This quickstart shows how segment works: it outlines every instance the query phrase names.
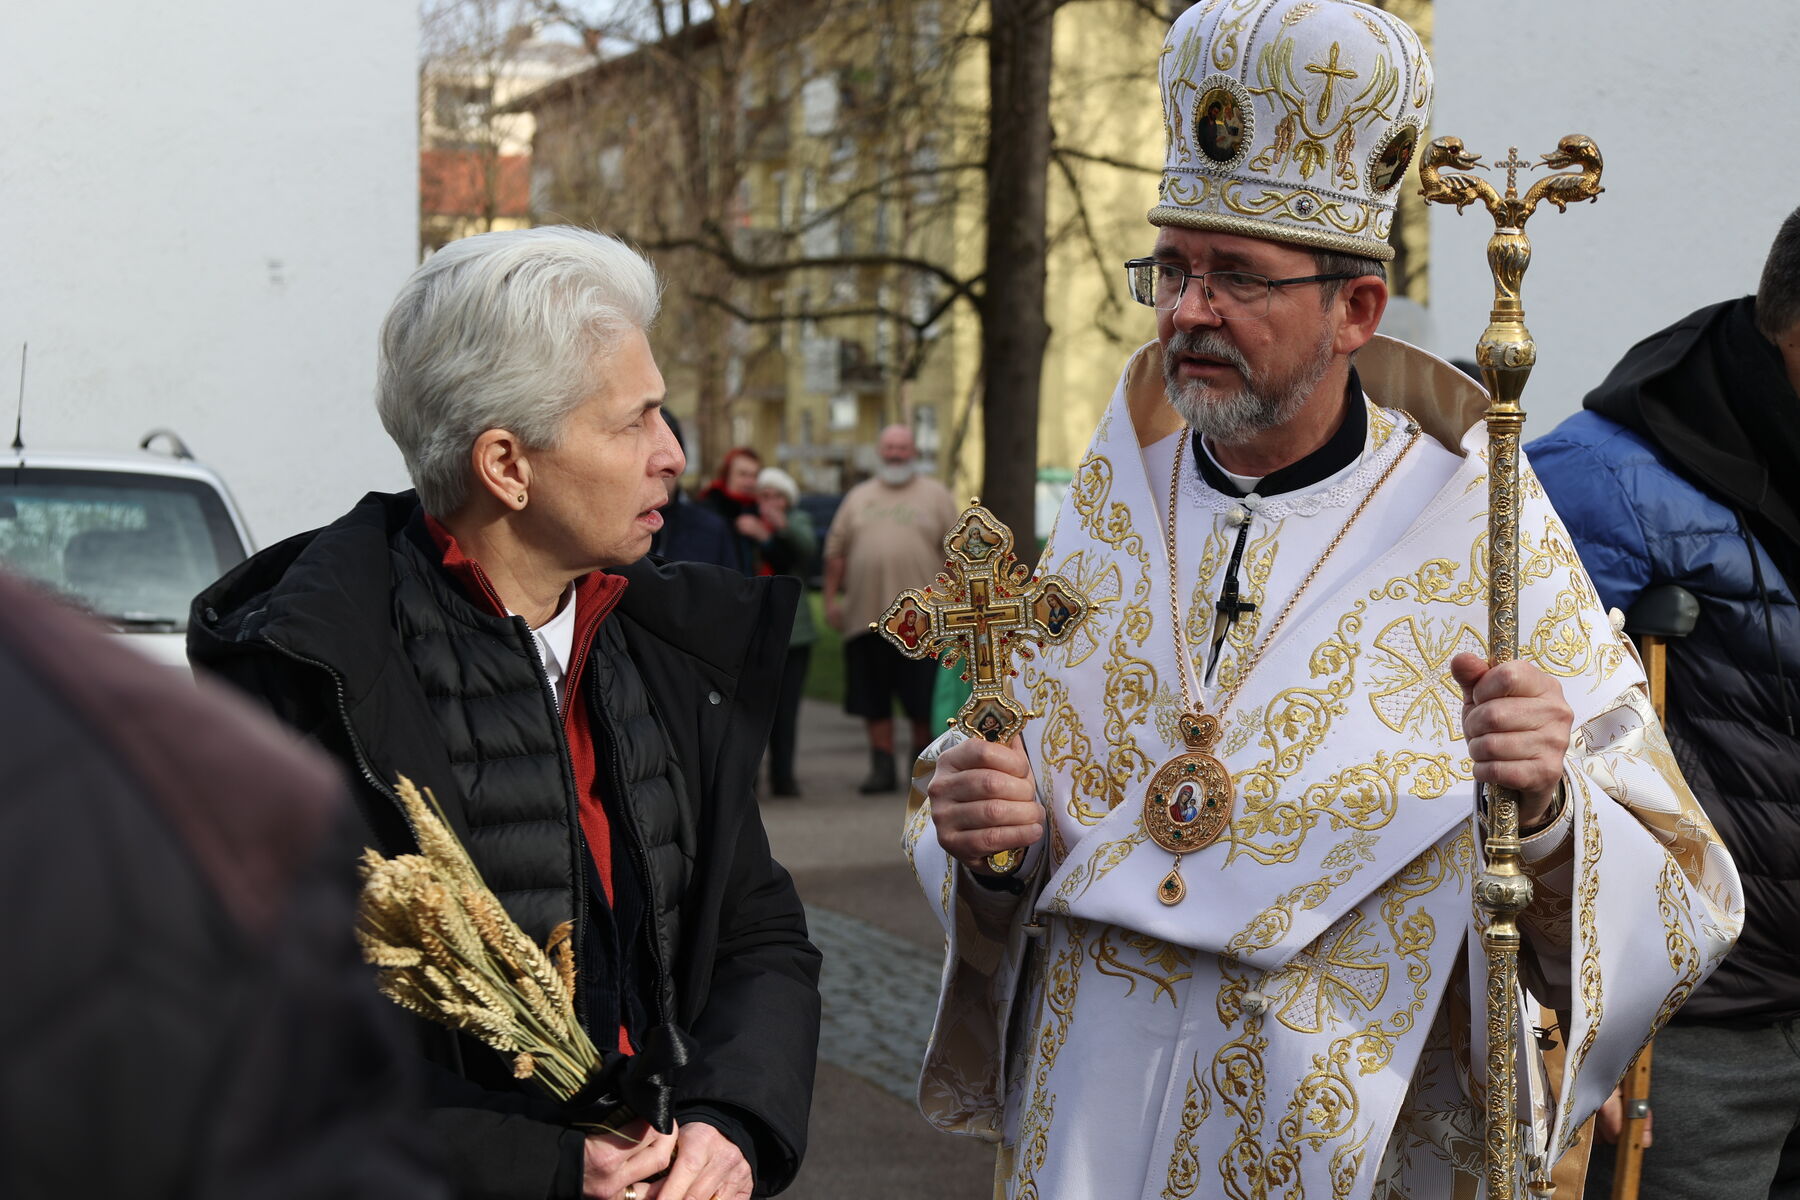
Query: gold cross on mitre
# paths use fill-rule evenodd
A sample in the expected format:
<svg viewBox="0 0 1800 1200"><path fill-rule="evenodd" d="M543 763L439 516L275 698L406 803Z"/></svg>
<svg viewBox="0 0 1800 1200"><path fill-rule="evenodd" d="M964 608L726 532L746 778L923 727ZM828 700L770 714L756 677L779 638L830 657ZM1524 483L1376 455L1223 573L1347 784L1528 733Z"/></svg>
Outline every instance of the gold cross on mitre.
<svg viewBox="0 0 1800 1200"><path fill-rule="evenodd" d="M903 590L872 627L910 658L936 657L946 669L965 664L961 677L972 684L972 694L950 723L971 735L1005 743L1018 733L1029 714L1011 698L1006 681L1018 674L1012 660L1033 657L1032 647L1066 642L1092 609L1089 601L1062 575L1035 576L1028 565L1016 560L1013 532L975 499L944 537L945 567L930 587ZM1022 851L990 856L989 866L1004 873L1022 861Z"/></svg>

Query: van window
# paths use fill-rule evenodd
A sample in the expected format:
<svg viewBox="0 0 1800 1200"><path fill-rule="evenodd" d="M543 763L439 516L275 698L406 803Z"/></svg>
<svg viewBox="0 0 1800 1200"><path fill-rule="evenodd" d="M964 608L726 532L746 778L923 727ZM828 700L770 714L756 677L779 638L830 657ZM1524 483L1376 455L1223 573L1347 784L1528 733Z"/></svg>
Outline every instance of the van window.
<svg viewBox="0 0 1800 1200"><path fill-rule="evenodd" d="M183 629L192 597L245 557L245 549L218 493L203 481L130 472L26 467L0 471L0 564L120 627L143 629Z"/></svg>

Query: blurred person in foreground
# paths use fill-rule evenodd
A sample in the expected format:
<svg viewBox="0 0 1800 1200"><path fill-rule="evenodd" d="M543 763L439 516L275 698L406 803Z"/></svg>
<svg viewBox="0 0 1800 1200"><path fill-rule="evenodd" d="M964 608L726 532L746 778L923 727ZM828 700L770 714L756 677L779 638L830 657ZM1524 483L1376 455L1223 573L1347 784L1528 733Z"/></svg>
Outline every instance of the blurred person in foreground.
<svg viewBox="0 0 1800 1200"><path fill-rule="evenodd" d="M663 524L653 536L649 553L655 557L673 561L710 563L736 570L742 567L738 541L731 527L709 507L691 501L681 490L679 476L672 476L664 481L669 503L660 510ZM678 446L684 444L681 426L675 415L665 409L662 416Z"/></svg>
<svg viewBox="0 0 1800 1200"><path fill-rule="evenodd" d="M714 566L642 562L684 458L660 413L665 388L646 339L660 292L653 268L619 240L566 226L473 236L438 251L405 284L382 328L378 407L418 491L369 495L334 524L266 549L196 598L189 656L259 697L349 767L373 843L389 856L412 848L391 788L400 774L431 790L490 887L527 935L542 944L560 923L573 922L578 1013L639 1118L619 1134L574 1127L489 1048L434 1025L418 1025L434 1088L429 1116L465 1197L727 1200L782 1190L796 1173L804 1145L818 1030L817 958L788 874L772 860L753 796L797 591L787 580L752 580Z"/></svg>
<svg viewBox="0 0 1800 1200"><path fill-rule="evenodd" d="M782 675L768 755L771 793L777 797L796 798L801 794L795 771L798 717L812 647L818 634L804 588L818 541L810 516L798 506L799 489L792 477L778 467L765 467L757 477L758 513L769 533L760 548L760 558L774 574L792 576L801 581L802 595L795 616Z"/></svg>
<svg viewBox="0 0 1800 1200"><path fill-rule="evenodd" d="M1702 308L1634 346L1575 414L1528 448L1545 490L1563 518L1604 604L1627 611L1648 587L1677 584L1695 595L1701 610L1691 635L1668 642L1668 735L1676 760L1738 867L1746 894L1743 936L1715 973L1694 991L1656 1040L1649 1091L1656 1148L1643 1160L1643 1195L1661 1200L1733 1200L1800 1195L1800 892L1800 695L1800 618L1794 587L1800 576L1800 209L1780 226L1755 294ZM1596 1154L1588 1187L1602 1197L1611 1189L1613 1154ZM1614 1142L1619 1126L1617 1111L1602 1114L1602 1134Z"/></svg>
<svg viewBox="0 0 1800 1200"><path fill-rule="evenodd" d="M1524 472L1520 602L1522 661L1486 661L1487 438L1482 391L1448 364L1376 333L1386 306L1387 237L1407 162L1430 120L1431 64L1414 32L1390 12L1345 0L1256 0L1190 7L1172 25L1159 61L1168 151L1142 257L1125 266L1130 295L1154 311L1156 336L1127 363L1069 490L1042 561L1097 601L1071 642L1018 665L1017 701L1041 713L1010 746L945 734L921 763L904 841L947 941L942 993L919 1087L928 1120L1000 1143L998 1195L1064 1200L1119 1196L1469 1198L1482 1193L1487 973L1474 910L1488 786L1517 789L1523 869L1535 891L1521 916L1520 979L1558 1011L1571 1048L1554 1097L1544 1090L1530 1033L1518 1037L1519 1122L1498 1132L1554 1163L1646 1038L1731 946L1744 910L1733 865L1671 761L1637 666L1582 573L1559 522ZM1196 117L1225 96L1243 116L1241 143L1221 160L1194 138ZM1225 63L1293 63L1269 88L1250 88ZM1025 847L1018 874L995 876L984 856Z"/></svg>
<svg viewBox="0 0 1800 1200"><path fill-rule="evenodd" d="M880 465L875 476L860 483L844 495L826 536L823 599L827 622L844 636L845 712L865 720L871 758L870 771L857 789L864 794L891 792L897 789L893 708L897 698L912 725L908 764L935 735L930 728L931 698L938 667L934 661L910 659L870 628L902 589L928 586L944 564L942 540L960 511L944 486L920 471L913 433L898 423L882 430L877 443Z"/></svg>
<svg viewBox="0 0 1800 1200"><path fill-rule="evenodd" d="M100 1196L208 1200L290 1197L433 1198L450 1194L424 1165L415 1064L398 1048L398 1012L380 998L352 940L355 886L352 814L336 767L235 696L152 663L45 596L0 576L0 696L7 730L0 743L0 897L0 957L8 983L0 991L0 1195L22 1200Z"/></svg>
<svg viewBox="0 0 1800 1200"><path fill-rule="evenodd" d="M748 447L737 447L728 451L722 461L717 475L700 493L698 503L717 515L731 529L736 550L736 566L744 575L765 574L758 550L770 534L760 510L757 482L763 464L755 451Z"/></svg>

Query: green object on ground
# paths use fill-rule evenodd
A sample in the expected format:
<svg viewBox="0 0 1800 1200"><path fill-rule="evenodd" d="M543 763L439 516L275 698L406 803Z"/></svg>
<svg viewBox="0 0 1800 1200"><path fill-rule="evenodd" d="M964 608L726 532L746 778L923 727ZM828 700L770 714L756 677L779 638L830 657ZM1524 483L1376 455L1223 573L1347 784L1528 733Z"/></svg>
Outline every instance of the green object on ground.
<svg viewBox="0 0 1800 1200"><path fill-rule="evenodd" d="M939 670L934 686L931 715L933 731L941 732L972 694L972 685L961 679L959 671Z"/></svg>
<svg viewBox="0 0 1800 1200"><path fill-rule="evenodd" d="M805 693L808 697L841 706L844 700L844 684L842 636L825 623L822 598L818 592L808 592L804 600L811 608L818 637L814 643L808 666Z"/></svg>

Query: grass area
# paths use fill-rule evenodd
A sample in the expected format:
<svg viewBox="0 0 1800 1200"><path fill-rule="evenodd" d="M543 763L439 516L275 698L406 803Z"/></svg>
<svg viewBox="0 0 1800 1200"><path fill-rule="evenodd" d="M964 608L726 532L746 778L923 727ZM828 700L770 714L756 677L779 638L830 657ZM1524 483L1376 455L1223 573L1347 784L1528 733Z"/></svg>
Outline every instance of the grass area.
<svg viewBox="0 0 1800 1200"><path fill-rule="evenodd" d="M827 625L824 618L822 597L818 592L808 591L804 601L811 606L814 623L819 635L813 646L809 662L805 691L806 696L836 704L843 703L843 657L841 636Z"/></svg>

